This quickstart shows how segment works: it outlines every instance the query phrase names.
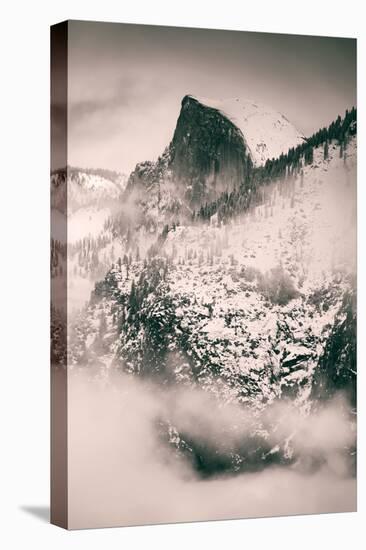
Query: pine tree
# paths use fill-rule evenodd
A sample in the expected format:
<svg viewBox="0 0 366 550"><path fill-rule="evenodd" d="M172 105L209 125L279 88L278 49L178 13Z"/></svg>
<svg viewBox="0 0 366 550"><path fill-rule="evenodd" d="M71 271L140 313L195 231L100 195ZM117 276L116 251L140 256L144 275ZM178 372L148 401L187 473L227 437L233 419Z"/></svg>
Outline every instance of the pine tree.
<svg viewBox="0 0 366 550"><path fill-rule="evenodd" d="M132 313L136 310L137 304L137 297L135 281L133 280L131 285L131 289L129 299L129 303L130 309Z"/></svg>
<svg viewBox="0 0 366 550"><path fill-rule="evenodd" d="M311 146L305 150L305 164L312 164L313 162L313 147Z"/></svg>

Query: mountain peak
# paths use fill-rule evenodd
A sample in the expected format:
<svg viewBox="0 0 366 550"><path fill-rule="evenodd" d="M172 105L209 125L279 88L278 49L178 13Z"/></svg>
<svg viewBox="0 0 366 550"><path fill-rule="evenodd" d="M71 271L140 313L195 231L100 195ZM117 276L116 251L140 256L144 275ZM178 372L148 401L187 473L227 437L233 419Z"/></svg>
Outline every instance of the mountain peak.
<svg viewBox="0 0 366 550"><path fill-rule="evenodd" d="M155 163L140 163L130 176L127 188L130 189L138 183L142 183L143 187L154 182L163 181L166 177L182 184L181 190L190 204L197 206L214 199L223 192L230 192L235 189L248 187L252 167L263 166L268 159L276 158L302 143L305 138L284 116L273 109L257 102L241 98L218 100L186 94L182 99L180 111L172 141L163 156Z"/></svg>

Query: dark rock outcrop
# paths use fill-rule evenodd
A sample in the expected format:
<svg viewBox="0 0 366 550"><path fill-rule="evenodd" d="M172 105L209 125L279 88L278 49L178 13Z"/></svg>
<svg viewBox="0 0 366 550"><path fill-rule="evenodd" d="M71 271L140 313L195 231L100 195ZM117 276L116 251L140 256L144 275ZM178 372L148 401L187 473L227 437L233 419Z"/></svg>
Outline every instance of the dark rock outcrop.
<svg viewBox="0 0 366 550"><path fill-rule="evenodd" d="M357 327L356 296L356 292L348 292L344 297L342 305L336 318L335 323L325 347L324 352L319 361L319 365L314 378L312 394L314 398L327 399L332 397L336 392L341 391L345 393L353 406L356 406L356 388L357 374L356 370L357 354Z"/></svg>
<svg viewBox="0 0 366 550"><path fill-rule="evenodd" d="M191 96L184 96L182 103L182 107L170 148L171 152L170 167L176 180L187 186L188 195L192 203L196 205L202 203L203 199L211 199L226 190L231 191L235 188L245 186L252 167L251 157L240 130L218 110L205 106Z"/></svg>

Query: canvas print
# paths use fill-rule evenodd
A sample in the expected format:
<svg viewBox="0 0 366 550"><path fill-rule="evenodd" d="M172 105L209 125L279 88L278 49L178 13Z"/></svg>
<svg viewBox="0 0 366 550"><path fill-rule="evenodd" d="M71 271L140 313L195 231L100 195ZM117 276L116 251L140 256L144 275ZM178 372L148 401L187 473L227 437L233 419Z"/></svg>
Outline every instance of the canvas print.
<svg viewBox="0 0 366 550"><path fill-rule="evenodd" d="M67 21L51 28L51 302L52 455L51 522L69 529L356 511L356 169L357 162L356 39L74 21Z"/></svg>

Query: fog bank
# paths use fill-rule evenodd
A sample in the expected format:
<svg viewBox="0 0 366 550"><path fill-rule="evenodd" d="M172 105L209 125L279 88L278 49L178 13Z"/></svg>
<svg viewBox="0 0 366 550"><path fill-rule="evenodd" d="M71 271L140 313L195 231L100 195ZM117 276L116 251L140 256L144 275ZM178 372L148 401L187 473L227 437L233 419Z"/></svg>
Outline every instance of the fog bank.
<svg viewBox="0 0 366 550"><path fill-rule="evenodd" d="M260 418L260 423L271 425L265 418L287 419L277 429L292 430L294 446L305 457L316 452L324 458L322 466L317 469L307 469L300 463L284 467L270 467L258 472L205 480L200 479L188 463L176 460L173 453L161 443L154 428L156 419L169 415L179 427L202 438L213 439L220 437L223 444L244 436L253 420L250 412L236 406L220 407L203 392L162 390L123 375L111 384L107 381L87 381L86 377L74 374L69 377L69 528L129 525L315 513L356 511L356 482L342 450L356 439L344 415L341 402L334 402L317 414L304 418L296 414L292 405L279 405Z"/></svg>

